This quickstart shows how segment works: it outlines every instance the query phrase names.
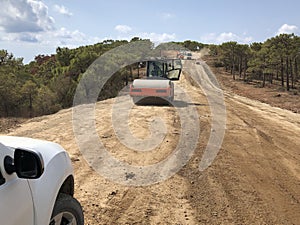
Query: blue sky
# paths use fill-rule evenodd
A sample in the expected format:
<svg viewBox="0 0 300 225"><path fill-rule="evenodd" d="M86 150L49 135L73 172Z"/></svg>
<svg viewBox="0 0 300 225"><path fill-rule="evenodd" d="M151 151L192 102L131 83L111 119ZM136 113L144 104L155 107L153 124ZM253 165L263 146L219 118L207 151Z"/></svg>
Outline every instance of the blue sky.
<svg viewBox="0 0 300 225"><path fill-rule="evenodd" d="M148 38L157 43L161 42L193 40L205 43L213 43L218 44L228 41L235 41L243 43L261 42L280 33L291 33L300 34L300 1L296 0L275 1L263 0L242 1L234 0L187 0L183 1L173 0L110 0L106 1L78 0L0 0L1 7L0 18L0 49L6 49L17 57L23 57L26 64L39 54L53 54L58 46L71 48L83 45L93 44L108 39L125 39L129 40L133 37L138 36L144 38Z"/></svg>

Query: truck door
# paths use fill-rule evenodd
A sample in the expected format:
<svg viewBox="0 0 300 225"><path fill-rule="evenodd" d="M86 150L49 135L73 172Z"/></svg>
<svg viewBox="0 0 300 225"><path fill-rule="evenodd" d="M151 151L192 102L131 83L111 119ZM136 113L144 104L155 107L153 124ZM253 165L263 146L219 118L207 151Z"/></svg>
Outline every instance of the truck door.
<svg viewBox="0 0 300 225"><path fill-rule="evenodd" d="M0 143L0 223L4 225L34 225L34 214L33 205L30 188L27 180L18 178L15 173L7 174L4 167L4 160L5 156L9 156L13 157L13 149L7 147Z"/></svg>
<svg viewBox="0 0 300 225"><path fill-rule="evenodd" d="M167 74L166 72L167 76L167 79L172 80L179 80L180 78L181 73L182 69L182 64L180 59L170 59L172 60L167 60Z"/></svg>

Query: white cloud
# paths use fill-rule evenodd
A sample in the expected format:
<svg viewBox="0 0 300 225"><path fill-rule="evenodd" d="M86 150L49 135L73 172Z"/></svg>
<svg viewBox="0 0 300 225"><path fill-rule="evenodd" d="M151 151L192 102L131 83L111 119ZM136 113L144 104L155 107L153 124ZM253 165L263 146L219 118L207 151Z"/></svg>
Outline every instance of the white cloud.
<svg viewBox="0 0 300 225"><path fill-rule="evenodd" d="M88 36L78 30L71 31L66 29L67 28L62 27L62 28L58 30L52 34L53 38L53 40L56 40L57 44L60 45L77 46L81 45L85 45L93 43L97 40L97 38Z"/></svg>
<svg viewBox="0 0 300 225"><path fill-rule="evenodd" d="M287 33L285 34L296 33L294 32L298 31L298 27L294 25L283 24L278 30L276 34L278 35L280 34Z"/></svg>
<svg viewBox="0 0 300 225"><path fill-rule="evenodd" d="M8 43L24 43L22 44L31 43L35 43L39 47L42 45L48 46L52 46L54 50L57 46L77 47L83 45L93 44L102 40L100 38L88 36L78 30L70 31L63 27L62 28L55 30L36 33L23 32L21 33L9 33L5 35L0 35L0 41Z"/></svg>
<svg viewBox="0 0 300 225"><path fill-rule="evenodd" d="M126 25L117 25L116 27L115 25L115 30L121 33L127 33L131 31L132 29L130 26Z"/></svg>
<svg viewBox="0 0 300 225"><path fill-rule="evenodd" d="M56 48L60 46L65 47L73 48L85 45L93 44L102 41L100 38L86 35L78 30L69 30L63 27L59 29L56 28L54 19L48 14L48 7L43 1L37 0L0 0L2 9L6 10L0 10L0 44L6 46L6 49L13 52L17 57L25 57L25 62L28 62L33 59L36 54L45 54L54 53ZM57 7L57 10L60 9L60 13L67 15L72 15L65 7Z"/></svg>
<svg viewBox="0 0 300 225"><path fill-rule="evenodd" d="M69 16L69 17L73 15L74 14L70 12L65 6L61 5L62 6L58 5L55 4L54 6L54 10L59 13L63 15Z"/></svg>
<svg viewBox="0 0 300 225"><path fill-rule="evenodd" d="M8 33L31 32L37 32L50 30L54 30L54 19L48 15L48 8L43 2L36 0L12 0L8 1L1 1L1 8L6 10L0 10L0 28L4 31Z"/></svg>
<svg viewBox="0 0 300 225"><path fill-rule="evenodd" d="M9 49L14 49L13 53L26 57L25 60L27 62L32 59L32 55L39 53L39 48L42 49L40 53L45 54L47 52L55 52L56 47L66 47L73 48L85 45L95 44L104 40L97 37L87 35L78 30L70 30L64 27L57 28L54 19L48 14L48 7L43 1L37 0L0 0L2 8L6 10L0 10L0 43L7 47ZM118 25L114 28L123 36L132 37L127 39L137 36L145 39L149 39L155 43L167 42L176 39L176 34L160 33L142 33L132 34L132 28L127 25ZM65 15L72 15L67 8L57 5L55 10ZM15 46L25 46L21 48Z"/></svg>
<svg viewBox="0 0 300 225"><path fill-rule="evenodd" d="M6 46L5 49L13 53L17 57L23 57L26 64L33 60L36 55L41 54L54 54L57 47L63 47L74 48L82 46L93 44L100 42L104 40L97 37L89 36L77 30L70 31L65 28L61 28L53 31L49 31L34 33L28 33L24 32L20 33L8 33L2 36L0 31L0 44Z"/></svg>
<svg viewBox="0 0 300 225"><path fill-rule="evenodd" d="M207 43L211 43L218 44L231 41L235 41L243 43L249 43L252 41L252 37L248 36L246 36L246 33L242 33L244 34L241 36L231 32L225 32L218 34L214 33L210 33L205 35L201 37L201 41Z"/></svg>
<svg viewBox="0 0 300 225"><path fill-rule="evenodd" d="M141 33L137 33L128 35L121 35L115 38L111 37L107 39L111 39L126 40L130 41L133 37L138 37L144 39L149 39L156 44L158 44L171 41L175 41L176 37L176 35L175 33L171 34L165 33L156 33L152 32L150 33L145 32Z"/></svg>
<svg viewBox="0 0 300 225"><path fill-rule="evenodd" d="M161 43L165 42L174 41L176 37L176 35L175 33L171 34L164 33L160 34L159 33L155 33L151 32L153 33L142 33L138 35L135 35L144 39L149 39L153 42L157 44L157 43Z"/></svg>
<svg viewBox="0 0 300 225"><path fill-rule="evenodd" d="M18 40L22 42L26 42L37 43L38 41L37 37L36 36L29 33L20 33L18 37Z"/></svg>
<svg viewBox="0 0 300 225"><path fill-rule="evenodd" d="M39 48L43 45L50 46L54 49L59 46L68 46L76 47L82 45L92 44L97 42L100 38L88 36L77 30L71 31L63 27L59 29L55 29L55 21L48 13L48 7L42 1L36 0L15 0L3 1L1 0L1 6L7 10L0 10L0 41L5 43L7 45L11 43L22 44L29 44L31 45L36 44L37 48ZM71 15L71 14L64 6L56 6L57 10L60 10L60 13Z"/></svg>
<svg viewBox="0 0 300 225"><path fill-rule="evenodd" d="M85 45L93 44L98 42L102 40L101 39L97 37L95 37L89 36L83 33L78 30L69 30L63 27L55 31L47 32L44 34L39 34L35 37L39 40L40 44L53 46L53 48L65 46L71 48L73 48Z"/></svg>
<svg viewBox="0 0 300 225"><path fill-rule="evenodd" d="M134 37L139 37L143 39L149 39L156 44L172 41L175 41L176 37L176 34L172 33L174 34L161 33L163 34L153 33L155 32L149 33L145 32L143 33L135 34ZM125 39L129 40L132 38L127 38Z"/></svg>
<svg viewBox="0 0 300 225"><path fill-rule="evenodd" d="M218 37L217 35L217 41L220 42L232 41L233 40L238 40L239 38L237 35L231 32L226 33L225 32L221 33Z"/></svg>

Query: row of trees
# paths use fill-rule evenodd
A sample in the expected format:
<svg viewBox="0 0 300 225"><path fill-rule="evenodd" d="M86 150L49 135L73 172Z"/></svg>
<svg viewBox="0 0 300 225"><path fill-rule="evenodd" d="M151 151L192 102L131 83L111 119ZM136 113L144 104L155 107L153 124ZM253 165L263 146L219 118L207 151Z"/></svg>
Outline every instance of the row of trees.
<svg viewBox="0 0 300 225"><path fill-rule="evenodd" d="M74 94L79 81L81 77L90 65L100 56L106 52L129 42L124 40L119 41L107 40L93 45L80 47L75 49L63 48L58 47L54 55L37 55L34 60L27 65L23 64L23 59L14 57L12 53L9 53L5 50L0 50L0 116L5 116L30 117L54 113L61 109L72 106ZM124 77L128 79L129 68L126 67L116 73L113 80L108 84L105 92L103 92L102 99L108 98L114 96L125 84ZM135 41L140 39L132 39Z"/></svg>
<svg viewBox="0 0 300 225"><path fill-rule="evenodd" d="M57 47L56 54L50 55L37 55L34 60L28 64L24 65L22 59L16 58L5 50L0 50L0 116L10 116L31 117L41 115L54 113L60 109L71 107L73 103L74 94L79 82L91 64L100 56L108 51L125 44L141 40L140 38L136 37L129 42L125 40L107 40L94 45L84 46L74 49ZM225 67L232 75L234 80L238 76L245 81L252 79L261 79L263 87L266 81L278 80L288 90L295 88L296 82L299 78L300 48L300 38L292 34L281 34L262 43L254 43L250 45L239 44L236 42L227 42L220 45L212 45L208 46L216 59L216 65ZM127 84L134 71L139 71L140 63L135 63L118 70L108 81L102 90L98 99L104 99L116 96L121 89ZM192 51L200 50L207 45L194 41L187 40L183 42L176 42L157 48L158 53L171 48L179 45ZM117 61L130 61L139 54L140 49L130 50L131 54L127 54L110 59L110 68L103 68L103 71L108 71L114 67ZM153 50L154 45L148 40L143 40L146 42L139 47ZM92 85L86 83L83 85Z"/></svg>
<svg viewBox="0 0 300 225"><path fill-rule="evenodd" d="M232 74L233 79L236 79L236 74L245 81L255 79L261 80L262 86L265 86L266 81L273 83L274 80L280 81L280 85L288 90L295 88L296 82L299 78L300 48L300 37L293 34L282 34L269 39L262 43L258 43L256 42L249 45L243 44L239 44L236 42L227 42L220 45L210 45L211 53L217 58L215 66L224 66L226 70Z"/></svg>

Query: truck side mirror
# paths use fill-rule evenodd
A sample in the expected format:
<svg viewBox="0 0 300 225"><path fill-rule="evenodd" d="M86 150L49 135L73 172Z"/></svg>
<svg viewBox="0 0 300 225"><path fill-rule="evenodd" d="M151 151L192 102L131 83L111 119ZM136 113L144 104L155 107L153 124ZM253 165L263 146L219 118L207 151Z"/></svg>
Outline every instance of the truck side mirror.
<svg viewBox="0 0 300 225"><path fill-rule="evenodd" d="M4 165L5 169L8 174L12 174L13 172L17 172L16 173L19 178L30 179L36 179L40 177L43 173L44 169L43 160L40 154L37 153L29 150L17 149L16 149L14 153L14 158L13 160L10 156L6 156L4 160Z"/></svg>

